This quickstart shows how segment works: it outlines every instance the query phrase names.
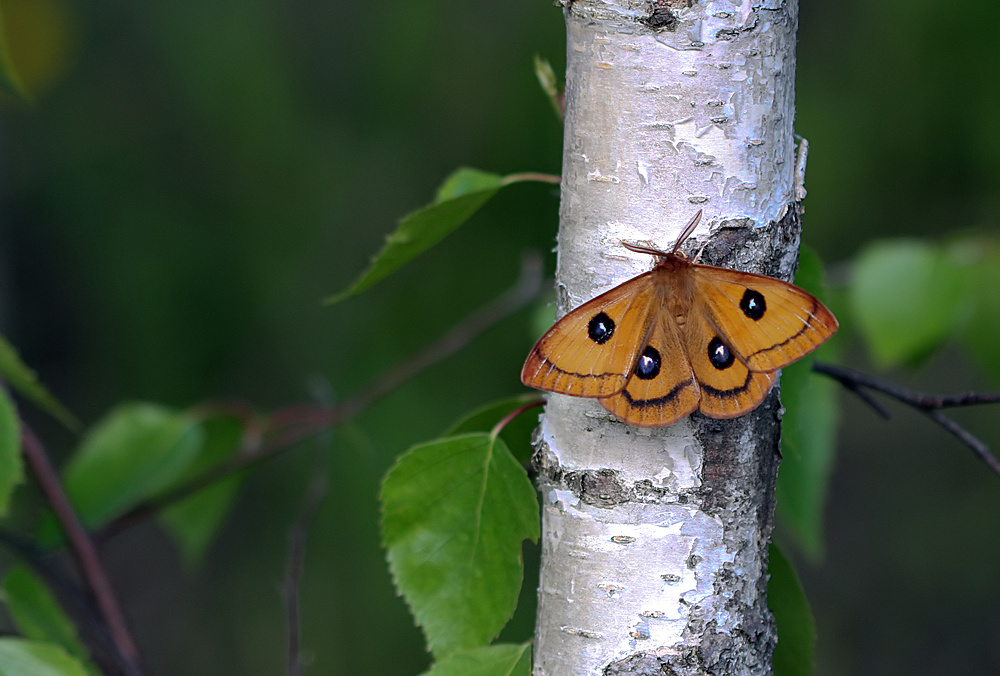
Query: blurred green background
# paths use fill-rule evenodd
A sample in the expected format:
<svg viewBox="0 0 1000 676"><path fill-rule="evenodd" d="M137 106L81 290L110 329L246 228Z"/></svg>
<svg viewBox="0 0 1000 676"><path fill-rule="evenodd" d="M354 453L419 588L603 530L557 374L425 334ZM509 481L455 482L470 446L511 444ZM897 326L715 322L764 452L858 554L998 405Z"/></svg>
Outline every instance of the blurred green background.
<svg viewBox="0 0 1000 676"><path fill-rule="evenodd" d="M501 192L470 224L394 278L335 308L319 302L354 279L400 216L427 202L445 175L462 164L495 171L560 171L561 129L533 76L532 56L539 53L563 71L563 15L547 0L483 3L438 0L355 3L195 0L150 3L2 0L13 56L36 102L2 101L0 133L0 327L54 392L89 423L122 400L150 400L181 406L222 398L245 401L264 411L291 402L347 396L436 337L514 282L523 250L551 251L557 220L557 191L550 186L520 185ZM187 568L165 536L152 525L116 537L105 550L150 674L274 674L285 662L284 609L278 588L284 572L288 533L312 471L329 472L329 491L309 536L303 588L303 640L316 674L417 674L429 662L402 600L395 597L378 543L377 483L396 455L481 403L522 390L516 376L533 337L529 309L498 325L329 436L273 461L255 473L201 568ZM832 282L845 280L851 256L873 238L906 235L943 239L961 231L995 234L1000 206L1000 49L972 28L998 25L1000 2L831 2L801 2L796 129L811 142L805 239L829 262ZM819 674L983 674L1000 672L1000 482L943 432L901 407L889 424L845 396L844 421L828 507L826 557L798 563L819 624ZM893 371L891 378L933 391L998 388L957 350L944 350L916 372ZM1000 448L1000 411L983 409L955 417ZM76 440L32 415L53 454L64 458ZM533 611L529 605L506 636L525 640ZM847 342L845 362L871 369L859 344ZM315 463L316 443L330 446L328 466Z"/></svg>

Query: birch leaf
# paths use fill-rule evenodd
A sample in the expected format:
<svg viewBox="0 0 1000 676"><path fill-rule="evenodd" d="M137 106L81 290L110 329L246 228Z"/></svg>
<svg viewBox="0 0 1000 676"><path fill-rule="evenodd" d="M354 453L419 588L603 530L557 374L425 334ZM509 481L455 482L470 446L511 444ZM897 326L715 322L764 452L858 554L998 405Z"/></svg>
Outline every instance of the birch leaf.
<svg viewBox="0 0 1000 676"><path fill-rule="evenodd" d="M928 243L915 240L895 240L875 243L862 252L856 261L850 289L850 299L857 322L876 360L885 368L919 360L944 340L954 329L969 303L965 282L967 278L961 266L945 251Z"/></svg>
<svg viewBox="0 0 1000 676"><path fill-rule="evenodd" d="M470 168L460 168L449 176L439 189L435 199L432 203L413 212L403 218L394 232L389 235L381 251L375 256L367 269L345 290L328 298L326 303L336 303L359 294L391 274L441 240L464 223L504 186L531 179L523 175L511 175L506 177Z"/></svg>
<svg viewBox="0 0 1000 676"><path fill-rule="evenodd" d="M394 580L424 632L431 650L438 660L456 651L483 647L499 633L515 609L523 574L521 547L523 539L538 540L539 518L534 488L502 440L483 434L469 434L418 445L402 456L384 479L381 496L383 512L382 534Z"/></svg>
<svg viewBox="0 0 1000 676"><path fill-rule="evenodd" d="M16 638L0 638L0 676L89 676L82 664L70 656L60 647L54 644Z"/></svg>
<svg viewBox="0 0 1000 676"><path fill-rule="evenodd" d="M28 639L50 642L60 646L87 666L88 671L93 674L100 673L95 667L89 664L88 652L80 640L72 620L67 616L58 602L41 579L23 565L16 565L8 571L3 580L3 594L6 608L19 632Z"/></svg>
<svg viewBox="0 0 1000 676"><path fill-rule="evenodd" d="M781 399L785 412L782 421L781 447L782 459L779 471L777 491L777 502L779 514L785 524L791 527L802 549L813 559L821 558L823 551L823 512L836 445L837 425L839 414L836 382L811 372L813 358L808 358L782 370Z"/></svg>
<svg viewBox="0 0 1000 676"><path fill-rule="evenodd" d="M815 640L816 636L814 619L802 587L795 570L777 546L772 543L769 550L769 562L768 605L775 617L778 639L773 658L774 676L809 676L813 673Z"/></svg>
<svg viewBox="0 0 1000 676"><path fill-rule="evenodd" d="M77 453L67 464L64 474L66 489L83 522L90 528L103 524L173 483L187 468L196 456L202 439L201 429L194 417L152 404L128 404L116 408L88 434Z"/></svg>
<svg viewBox="0 0 1000 676"><path fill-rule="evenodd" d="M79 423L73 415L57 400L50 393L37 379L36 374L20 358L15 348L4 338L0 335L0 373L9 385L22 396L36 404L68 428L75 431L79 429Z"/></svg>
<svg viewBox="0 0 1000 676"><path fill-rule="evenodd" d="M549 61L536 54L534 57L534 70L539 84L549 101L557 118L560 122L564 122L564 112L563 108L565 104L564 95L559 89L557 77L554 70Z"/></svg>
<svg viewBox="0 0 1000 676"><path fill-rule="evenodd" d="M474 432L488 432L507 415L523 405L538 399L538 395L526 394L493 402L471 412L452 425L443 436L447 437ZM519 415L507 424L499 434L515 458L523 465L529 461L533 452L530 441L533 430L538 426L537 410L528 410Z"/></svg>
<svg viewBox="0 0 1000 676"><path fill-rule="evenodd" d="M975 242L970 244L988 252L971 267L970 274L971 281L970 288L973 306L969 321L962 334L963 343L984 367L995 382L1000 382L1000 355L996 349L997 337L1000 333L1000 295L996 291L1000 286L1000 252L988 242Z"/></svg>
<svg viewBox="0 0 1000 676"><path fill-rule="evenodd" d="M12 494L16 486L22 482L24 477L23 459L21 453L21 445L20 426L14 405L10 398L5 390L0 389L0 517L7 514Z"/></svg>
<svg viewBox="0 0 1000 676"><path fill-rule="evenodd" d="M454 653L436 664L421 676L530 676L531 660L531 645L527 643L516 645L505 644L490 646L471 651Z"/></svg>
<svg viewBox="0 0 1000 676"><path fill-rule="evenodd" d="M214 535L228 514L243 482L242 475L232 475L214 482L185 499L161 512L158 517L160 523L176 542L186 563L193 566L198 563L211 543ZM203 475L222 465L238 451L243 439L244 426L236 417L218 416L203 421L201 425L204 437L196 458L184 473L167 490Z"/></svg>
<svg viewBox="0 0 1000 676"><path fill-rule="evenodd" d="M790 526L803 550L812 558L820 558L823 548L823 511L836 445L836 435L839 412L836 383L811 372L814 358L836 362L838 339L835 335L832 340L820 348L816 353L782 370L781 385L781 401L785 411L782 421L781 449L782 457L777 486L777 503L780 516L785 524ZM823 299L822 266L816 254L807 248L802 248L795 283L818 297Z"/></svg>

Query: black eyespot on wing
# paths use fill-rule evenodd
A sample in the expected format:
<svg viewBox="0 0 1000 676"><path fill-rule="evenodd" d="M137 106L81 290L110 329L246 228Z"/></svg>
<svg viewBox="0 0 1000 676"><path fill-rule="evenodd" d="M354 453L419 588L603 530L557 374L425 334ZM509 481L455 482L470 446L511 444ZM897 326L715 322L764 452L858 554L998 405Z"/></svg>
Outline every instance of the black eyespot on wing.
<svg viewBox="0 0 1000 676"><path fill-rule="evenodd" d="M650 380L654 378L659 374L661 367L661 357L659 352L651 346L646 346L637 363L635 369L635 376L644 380Z"/></svg>
<svg viewBox="0 0 1000 676"><path fill-rule="evenodd" d="M748 288L745 292L740 302L740 307L746 317L754 320L758 320L762 318L766 310L766 303L763 295L759 292L753 289Z"/></svg>
<svg viewBox="0 0 1000 676"><path fill-rule="evenodd" d="M590 320L588 327L588 335L596 344L603 344L611 338L615 329L615 323L605 312L600 312Z"/></svg>
<svg viewBox="0 0 1000 676"><path fill-rule="evenodd" d="M712 364L716 369L721 370L729 368L734 362L734 355L730 349L721 341L719 337L715 337L709 342L708 349L708 356Z"/></svg>

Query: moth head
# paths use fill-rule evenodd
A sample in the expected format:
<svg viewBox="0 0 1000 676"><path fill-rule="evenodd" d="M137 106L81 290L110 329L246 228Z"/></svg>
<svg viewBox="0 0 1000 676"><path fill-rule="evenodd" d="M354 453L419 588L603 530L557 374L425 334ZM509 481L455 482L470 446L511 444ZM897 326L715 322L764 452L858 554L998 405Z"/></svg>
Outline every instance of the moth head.
<svg viewBox="0 0 1000 676"><path fill-rule="evenodd" d="M620 243L626 248L632 252L654 256L658 262L671 258L677 259L688 260L687 256L678 250L681 246L692 234L701 220L703 214L703 210L699 209L688 224L684 228L669 252L658 249L648 245L623 241Z"/></svg>

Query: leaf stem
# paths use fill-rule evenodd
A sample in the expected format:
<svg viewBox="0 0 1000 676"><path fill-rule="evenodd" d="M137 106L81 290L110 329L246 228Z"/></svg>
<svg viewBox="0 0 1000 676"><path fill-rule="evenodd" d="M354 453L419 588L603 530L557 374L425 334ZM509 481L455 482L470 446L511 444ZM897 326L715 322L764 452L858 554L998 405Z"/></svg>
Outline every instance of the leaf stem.
<svg viewBox="0 0 1000 676"><path fill-rule="evenodd" d="M510 412L493 427L490 433L491 438L495 439L510 422L523 412L532 408L543 405L546 402L541 398L537 398L522 405Z"/></svg>
<svg viewBox="0 0 1000 676"><path fill-rule="evenodd" d="M502 183L508 185L515 182L524 181L533 181L557 184L561 184L561 176L536 172L523 172L508 175L503 178Z"/></svg>

